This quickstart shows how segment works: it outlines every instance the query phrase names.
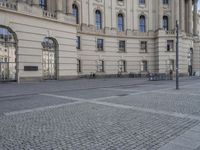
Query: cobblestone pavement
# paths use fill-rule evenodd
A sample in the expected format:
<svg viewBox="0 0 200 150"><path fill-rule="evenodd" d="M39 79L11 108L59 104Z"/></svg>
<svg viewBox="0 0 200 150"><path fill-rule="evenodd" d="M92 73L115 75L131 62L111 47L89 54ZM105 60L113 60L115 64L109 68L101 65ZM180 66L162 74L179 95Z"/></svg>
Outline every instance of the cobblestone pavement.
<svg viewBox="0 0 200 150"><path fill-rule="evenodd" d="M195 79L181 80L181 88L178 92L174 90L175 85L175 81L159 81L153 82L144 80L128 79L122 79L79 80L59 82L61 81L39 83L7 84L0 84L1 91L0 92L0 150L200 150L200 79Z"/></svg>

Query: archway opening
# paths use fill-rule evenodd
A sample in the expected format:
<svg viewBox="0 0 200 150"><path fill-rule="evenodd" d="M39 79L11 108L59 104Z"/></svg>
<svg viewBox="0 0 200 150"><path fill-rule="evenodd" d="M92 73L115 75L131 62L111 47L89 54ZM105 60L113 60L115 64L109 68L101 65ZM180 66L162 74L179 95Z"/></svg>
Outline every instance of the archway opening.
<svg viewBox="0 0 200 150"><path fill-rule="evenodd" d="M49 37L45 37L42 43L43 50L42 51L42 67L43 79L46 80L56 80L57 78L57 72L56 57L57 43L55 39Z"/></svg>
<svg viewBox="0 0 200 150"><path fill-rule="evenodd" d="M13 32L9 28L2 26L0 26L0 81L16 81L17 77L17 73L16 68L17 68L16 63L17 58L16 55L16 48L17 42Z"/></svg>

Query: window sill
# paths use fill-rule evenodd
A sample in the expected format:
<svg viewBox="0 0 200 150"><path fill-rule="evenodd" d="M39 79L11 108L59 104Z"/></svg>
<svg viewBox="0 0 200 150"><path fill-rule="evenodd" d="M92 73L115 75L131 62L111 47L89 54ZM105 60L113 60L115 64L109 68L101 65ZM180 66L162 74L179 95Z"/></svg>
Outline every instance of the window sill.
<svg viewBox="0 0 200 150"><path fill-rule="evenodd" d="M166 9L170 8L169 7L169 4L163 4L163 8Z"/></svg>
<svg viewBox="0 0 200 150"><path fill-rule="evenodd" d="M103 50L95 50L95 52L106 52Z"/></svg>
<svg viewBox="0 0 200 150"><path fill-rule="evenodd" d="M104 72L97 71L96 74L105 74L107 72L103 71Z"/></svg>
<svg viewBox="0 0 200 150"><path fill-rule="evenodd" d="M145 8L146 7L145 4L139 4L140 9L141 8Z"/></svg>
<svg viewBox="0 0 200 150"><path fill-rule="evenodd" d="M171 53L176 52L173 50L169 50L171 51L166 51L164 52Z"/></svg>
<svg viewBox="0 0 200 150"><path fill-rule="evenodd" d="M120 50L116 53L126 53L128 52Z"/></svg>
<svg viewBox="0 0 200 150"><path fill-rule="evenodd" d="M149 53L145 50L140 50L139 54L140 53Z"/></svg>

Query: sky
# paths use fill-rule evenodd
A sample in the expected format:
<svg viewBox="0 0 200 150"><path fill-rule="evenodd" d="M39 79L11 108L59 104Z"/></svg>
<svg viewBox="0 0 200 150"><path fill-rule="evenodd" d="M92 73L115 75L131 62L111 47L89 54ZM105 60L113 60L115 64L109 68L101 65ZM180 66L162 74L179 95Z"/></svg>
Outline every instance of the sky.
<svg viewBox="0 0 200 150"><path fill-rule="evenodd" d="M198 10L200 10L200 1L198 1Z"/></svg>

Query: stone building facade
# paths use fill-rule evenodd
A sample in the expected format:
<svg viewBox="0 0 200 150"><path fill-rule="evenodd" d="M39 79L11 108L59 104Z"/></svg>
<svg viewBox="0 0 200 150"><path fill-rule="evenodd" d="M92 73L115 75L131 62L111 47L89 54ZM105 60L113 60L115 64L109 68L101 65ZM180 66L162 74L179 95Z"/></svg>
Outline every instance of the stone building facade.
<svg viewBox="0 0 200 150"><path fill-rule="evenodd" d="M197 7L197 0L17 0L0 0L0 80L6 81L11 80L21 81L28 80L46 80L50 79L57 80L75 78L93 73L99 76L126 74L132 73L137 74L158 73L168 73L175 70L176 27L176 20L179 26L180 73L185 74L196 72L200 69L199 61L200 59L199 25Z"/></svg>

